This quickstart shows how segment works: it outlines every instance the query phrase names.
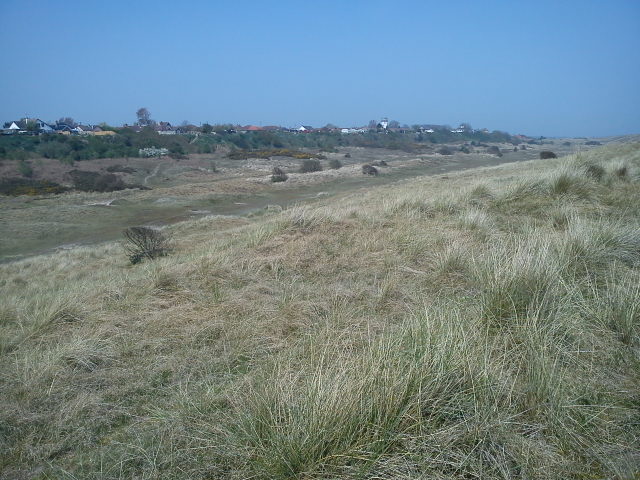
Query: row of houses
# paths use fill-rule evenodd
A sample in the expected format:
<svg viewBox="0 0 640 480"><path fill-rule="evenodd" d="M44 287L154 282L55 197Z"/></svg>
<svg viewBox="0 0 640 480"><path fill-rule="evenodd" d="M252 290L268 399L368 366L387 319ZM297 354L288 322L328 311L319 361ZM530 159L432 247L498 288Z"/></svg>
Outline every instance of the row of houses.
<svg viewBox="0 0 640 480"><path fill-rule="evenodd" d="M82 125L72 125L61 123L50 124L37 118L24 118L22 119L5 123L2 130L2 134L30 134L34 135L43 134L52 134L56 133L60 134L101 135L114 135L115 131L105 130L98 126Z"/></svg>
<svg viewBox="0 0 640 480"><path fill-rule="evenodd" d="M307 133L332 133L351 134L366 133L371 131L401 133L434 133L439 130L448 130L452 133L472 133L476 131L466 124L462 124L458 127L453 129L439 125L426 125L410 127L391 127L384 117L381 122L364 127L337 127L332 125L316 128L305 124L294 128L287 128L279 126L267 126L245 125L228 126L221 131L207 124L200 126L189 124L174 126L169 122L156 122L143 126L139 124L128 125L124 124L121 128L127 128L139 133L146 128L151 128L162 135L213 133L282 132ZM104 129L99 126L63 123L59 121L54 124L47 123L37 118L24 118L20 120L5 123L2 133L7 134L48 134L52 133L86 135L115 135L112 130ZM481 130L489 132L485 129Z"/></svg>

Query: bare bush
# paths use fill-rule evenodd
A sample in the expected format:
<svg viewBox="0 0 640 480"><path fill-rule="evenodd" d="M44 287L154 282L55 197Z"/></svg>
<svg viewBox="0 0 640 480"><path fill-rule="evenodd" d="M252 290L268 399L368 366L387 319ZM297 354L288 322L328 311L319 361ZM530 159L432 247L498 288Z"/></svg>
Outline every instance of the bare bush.
<svg viewBox="0 0 640 480"><path fill-rule="evenodd" d="M169 242L167 238L161 231L147 227L131 227L122 231L126 241L124 248L132 264L136 264L140 262L144 259L154 259L158 257L166 256L169 252Z"/></svg>

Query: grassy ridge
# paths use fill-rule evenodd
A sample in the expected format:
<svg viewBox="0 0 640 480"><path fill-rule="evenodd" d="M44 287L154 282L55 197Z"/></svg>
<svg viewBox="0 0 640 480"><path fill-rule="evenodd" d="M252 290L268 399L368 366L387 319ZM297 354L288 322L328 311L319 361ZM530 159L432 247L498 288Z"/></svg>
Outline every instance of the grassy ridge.
<svg viewBox="0 0 640 480"><path fill-rule="evenodd" d="M317 209L298 207L251 222L211 217L172 226L176 255L130 267L118 245L84 248L1 266L0 357L0 469L4 478L245 478L632 478L640 472L638 450L640 276L640 145L610 147L574 157L516 164L413 181L332 199Z"/></svg>

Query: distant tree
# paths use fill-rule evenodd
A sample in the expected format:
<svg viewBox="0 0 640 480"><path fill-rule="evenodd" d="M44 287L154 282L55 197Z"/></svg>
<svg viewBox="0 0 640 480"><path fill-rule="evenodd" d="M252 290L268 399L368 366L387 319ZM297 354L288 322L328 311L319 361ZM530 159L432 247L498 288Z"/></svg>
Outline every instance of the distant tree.
<svg viewBox="0 0 640 480"><path fill-rule="evenodd" d="M69 117L63 117L59 119L56 122L57 126L62 124L67 125L73 128L77 126L77 124L73 118Z"/></svg>
<svg viewBox="0 0 640 480"><path fill-rule="evenodd" d="M324 128L329 129L334 129L338 128L337 126L331 123L327 123L324 127Z"/></svg>
<svg viewBox="0 0 640 480"><path fill-rule="evenodd" d="M375 120L370 120L368 123L368 128L374 130L378 128L378 122Z"/></svg>
<svg viewBox="0 0 640 480"><path fill-rule="evenodd" d="M400 123L396 120L391 120L388 125L389 128L398 128L400 127Z"/></svg>
<svg viewBox="0 0 640 480"><path fill-rule="evenodd" d="M206 123L202 125L201 129L202 133L208 134L212 132L213 130L213 126L207 123Z"/></svg>
<svg viewBox="0 0 640 480"><path fill-rule="evenodd" d="M39 129L38 124L33 120L27 120L25 130L29 132L37 132Z"/></svg>
<svg viewBox="0 0 640 480"><path fill-rule="evenodd" d="M150 125L151 120L150 115L150 113L148 109L144 107L140 107L136 112L136 114L138 121L137 123L141 126L146 126Z"/></svg>

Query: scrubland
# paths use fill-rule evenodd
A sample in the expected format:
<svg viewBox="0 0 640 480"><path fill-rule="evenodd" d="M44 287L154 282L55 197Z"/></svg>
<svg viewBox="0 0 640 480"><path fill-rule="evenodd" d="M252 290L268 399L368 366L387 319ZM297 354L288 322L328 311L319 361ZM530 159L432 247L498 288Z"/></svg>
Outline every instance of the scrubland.
<svg viewBox="0 0 640 480"><path fill-rule="evenodd" d="M342 194L309 207L303 205L255 218L211 216L165 228L174 241L172 255L130 266L119 243L79 248L0 266L0 469L2 478L138 479L197 478L553 479L638 478L640 471L640 144L622 144L558 159L540 160L447 174Z"/></svg>

